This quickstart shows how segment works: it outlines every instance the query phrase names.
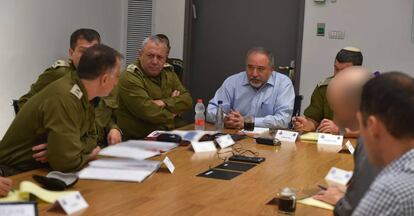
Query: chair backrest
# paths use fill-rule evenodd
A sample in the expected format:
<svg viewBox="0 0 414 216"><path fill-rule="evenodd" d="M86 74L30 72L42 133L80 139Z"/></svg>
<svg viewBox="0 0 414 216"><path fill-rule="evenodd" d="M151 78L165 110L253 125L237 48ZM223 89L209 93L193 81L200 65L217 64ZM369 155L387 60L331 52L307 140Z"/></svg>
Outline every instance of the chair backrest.
<svg viewBox="0 0 414 216"><path fill-rule="evenodd" d="M177 75L180 80L180 81L184 81L182 79L184 71L184 64L183 60L175 58L170 58L166 61L174 67L174 71Z"/></svg>
<svg viewBox="0 0 414 216"><path fill-rule="evenodd" d="M13 99L11 105L12 105L16 115L17 115L18 111L19 111L18 100Z"/></svg>
<svg viewBox="0 0 414 216"><path fill-rule="evenodd" d="M293 116L300 115L301 109L301 103L303 99L303 96L301 95L296 95L295 98L294 103L293 114L292 114Z"/></svg>

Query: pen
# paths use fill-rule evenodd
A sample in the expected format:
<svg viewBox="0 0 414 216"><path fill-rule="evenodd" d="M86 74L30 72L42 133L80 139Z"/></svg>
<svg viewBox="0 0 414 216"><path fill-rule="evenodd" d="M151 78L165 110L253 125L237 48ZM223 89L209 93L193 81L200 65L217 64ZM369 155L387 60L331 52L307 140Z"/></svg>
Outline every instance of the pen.
<svg viewBox="0 0 414 216"><path fill-rule="evenodd" d="M327 190L328 189L324 186L318 184L317 186L321 189L323 190Z"/></svg>

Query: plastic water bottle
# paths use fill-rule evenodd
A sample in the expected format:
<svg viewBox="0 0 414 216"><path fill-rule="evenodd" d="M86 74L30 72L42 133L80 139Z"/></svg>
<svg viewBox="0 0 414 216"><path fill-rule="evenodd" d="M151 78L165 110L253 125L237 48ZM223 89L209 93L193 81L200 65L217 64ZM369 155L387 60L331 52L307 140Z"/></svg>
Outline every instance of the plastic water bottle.
<svg viewBox="0 0 414 216"><path fill-rule="evenodd" d="M223 105L222 105L223 103L220 99L218 102L218 106L216 115L216 119L215 126L217 131L222 132L224 129L224 116Z"/></svg>
<svg viewBox="0 0 414 216"><path fill-rule="evenodd" d="M195 126L195 130L204 130L205 128L205 116L204 111L205 113L205 107L203 103L202 99L198 99L197 102L197 104L195 106Z"/></svg>

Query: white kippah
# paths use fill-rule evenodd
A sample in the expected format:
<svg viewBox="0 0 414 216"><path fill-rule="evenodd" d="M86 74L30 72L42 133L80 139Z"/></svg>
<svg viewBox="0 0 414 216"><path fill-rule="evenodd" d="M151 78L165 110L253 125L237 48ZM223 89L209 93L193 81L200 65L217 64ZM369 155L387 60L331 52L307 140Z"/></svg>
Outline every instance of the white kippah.
<svg viewBox="0 0 414 216"><path fill-rule="evenodd" d="M344 50L354 52L361 52L361 49L360 49L356 47L345 47L341 50Z"/></svg>

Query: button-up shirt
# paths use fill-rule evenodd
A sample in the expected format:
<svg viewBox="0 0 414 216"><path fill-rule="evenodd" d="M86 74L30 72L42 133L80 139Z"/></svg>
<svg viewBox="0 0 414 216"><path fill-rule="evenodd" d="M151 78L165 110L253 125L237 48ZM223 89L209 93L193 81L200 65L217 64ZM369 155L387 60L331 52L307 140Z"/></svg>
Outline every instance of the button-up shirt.
<svg viewBox="0 0 414 216"><path fill-rule="evenodd" d="M380 172L371 186L369 190L359 204L353 214L354 216L365 215L396 215L400 216L407 215L414 215L414 149L412 149L399 158L393 161Z"/></svg>
<svg viewBox="0 0 414 216"><path fill-rule="evenodd" d="M215 122L215 117L217 110L219 100L223 101L223 109L225 113L229 113L232 110L237 110L244 116L255 116L255 126L272 128L283 127L287 127L290 121L293 110L295 94L291 80L286 76L280 73L273 71L267 82L258 90L250 85L246 72L241 72L231 76L225 80L221 87L216 91L214 98L210 100L207 109L207 121L211 122Z"/></svg>

